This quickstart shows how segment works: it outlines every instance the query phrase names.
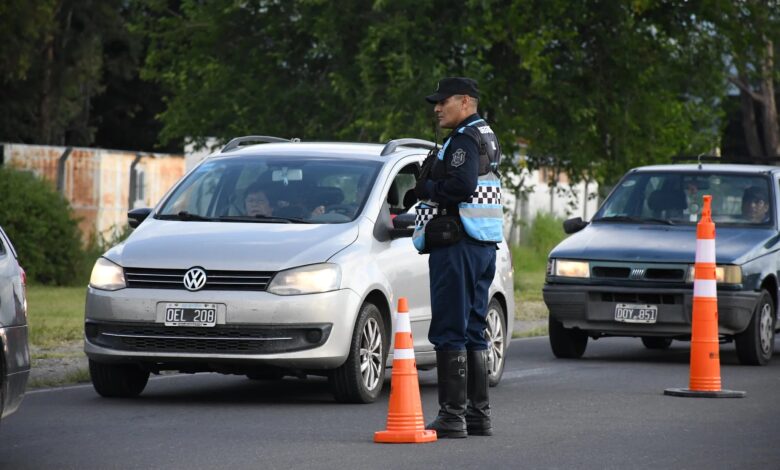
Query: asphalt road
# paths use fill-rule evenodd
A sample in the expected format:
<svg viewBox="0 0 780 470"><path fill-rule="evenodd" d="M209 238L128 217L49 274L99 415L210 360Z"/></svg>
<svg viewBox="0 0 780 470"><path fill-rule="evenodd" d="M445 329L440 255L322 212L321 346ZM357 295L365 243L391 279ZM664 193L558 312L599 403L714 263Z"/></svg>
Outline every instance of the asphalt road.
<svg viewBox="0 0 780 470"><path fill-rule="evenodd" d="M409 468L457 468L718 469L780 469L780 354L769 367L738 366L733 345L721 345L723 388L748 392L742 399L677 398L662 395L665 388L688 386L688 343L675 343L669 351L646 351L638 339L603 339L589 344L584 360L554 360L545 337L517 340L513 342L503 382L492 391L495 435L417 445L374 445L373 432L385 428L388 382L382 399L371 405L339 405L332 401L326 382L320 379L256 382L240 377L207 374L153 378L140 398L131 400L103 400L88 385L29 392L19 411L0 424L0 469L11 469L240 468L286 469L315 468L375 469ZM428 420L437 412L435 371L420 373L423 409Z"/></svg>

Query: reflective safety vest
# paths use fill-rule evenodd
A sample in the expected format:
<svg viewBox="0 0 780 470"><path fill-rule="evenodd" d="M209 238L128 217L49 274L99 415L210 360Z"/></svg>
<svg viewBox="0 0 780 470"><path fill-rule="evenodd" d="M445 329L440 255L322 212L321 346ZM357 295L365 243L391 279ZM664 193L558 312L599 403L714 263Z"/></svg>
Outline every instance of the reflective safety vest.
<svg viewBox="0 0 780 470"><path fill-rule="evenodd" d="M500 243L503 239L503 211L501 201L501 186L498 168L501 152L499 143L492 129L483 119L477 119L460 128L457 132L471 135L479 142L480 154L480 161L478 183L476 190L468 199L458 205L459 214L465 230L469 236L479 241ZM444 154L443 150L449 142L449 139L438 156L439 160L443 159Z"/></svg>
<svg viewBox="0 0 780 470"><path fill-rule="evenodd" d="M503 238L503 211L501 203L501 186L498 168L501 152L499 143L494 133L484 120L480 118L473 121L460 128L455 132L468 134L473 137L479 142L480 158L478 182L477 187L472 195L465 201L458 204L459 216L466 234L474 239L485 242L500 243ZM416 207L416 215L415 228L412 239L415 247L419 252L427 252L424 229L428 221L440 214L440 209L436 203L429 201L420 201ZM439 161L443 161L446 150L450 142L449 138L438 152L437 157Z"/></svg>

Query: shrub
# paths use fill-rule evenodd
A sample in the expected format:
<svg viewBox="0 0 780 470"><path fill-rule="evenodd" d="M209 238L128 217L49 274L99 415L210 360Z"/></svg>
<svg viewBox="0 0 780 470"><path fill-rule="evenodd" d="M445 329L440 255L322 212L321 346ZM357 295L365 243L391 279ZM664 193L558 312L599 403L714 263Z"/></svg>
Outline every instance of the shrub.
<svg viewBox="0 0 780 470"><path fill-rule="evenodd" d="M545 259L551 250L561 241L566 237L562 225L562 220L550 214L542 213L538 213L533 222L529 241L532 248L539 252Z"/></svg>
<svg viewBox="0 0 780 470"><path fill-rule="evenodd" d="M82 257L81 234L68 202L45 181L38 178L29 172L0 167L0 223L12 241L18 252L20 263L24 268L30 281L44 284L69 285L77 281L79 267Z"/></svg>

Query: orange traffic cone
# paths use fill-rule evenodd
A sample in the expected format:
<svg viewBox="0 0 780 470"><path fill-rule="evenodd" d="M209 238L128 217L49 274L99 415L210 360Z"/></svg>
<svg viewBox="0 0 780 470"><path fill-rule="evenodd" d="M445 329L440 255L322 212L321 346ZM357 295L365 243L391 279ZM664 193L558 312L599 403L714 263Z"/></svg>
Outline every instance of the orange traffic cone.
<svg viewBox="0 0 780 470"><path fill-rule="evenodd" d="M424 429L423 416L410 322L408 314L407 298L400 297L398 301L398 309L396 321L395 346L391 379L391 385L387 423L387 430L375 432L374 441L378 443L423 443L437 441L436 431Z"/></svg>
<svg viewBox="0 0 780 470"><path fill-rule="evenodd" d="M703 207L701 217L697 227L697 237L695 259L695 269L691 343L689 389L670 388L665 390L664 394L674 396L722 398L739 398L745 396L745 392L740 391L722 390L720 373L716 276L715 228L711 218L711 196L706 194L703 198Z"/></svg>

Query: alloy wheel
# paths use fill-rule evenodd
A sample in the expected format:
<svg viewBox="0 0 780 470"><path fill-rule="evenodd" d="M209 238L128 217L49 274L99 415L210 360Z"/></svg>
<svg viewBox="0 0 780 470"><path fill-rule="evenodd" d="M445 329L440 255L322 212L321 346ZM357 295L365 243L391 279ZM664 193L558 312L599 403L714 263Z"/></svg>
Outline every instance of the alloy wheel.
<svg viewBox="0 0 780 470"><path fill-rule="evenodd" d="M772 347L772 343L774 340L774 334L771 304L765 303L762 307L760 314L760 323L759 327L760 345L762 352L767 355L770 354Z"/></svg>
<svg viewBox="0 0 780 470"><path fill-rule="evenodd" d="M494 377L500 372L504 356L504 349L505 335L501 313L495 308L491 306L487 314L487 321L486 338L488 342L488 349L490 354L489 359L489 375Z"/></svg>
<svg viewBox="0 0 780 470"><path fill-rule="evenodd" d="M379 325L374 318L369 318L362 331L360 347L360 370L362 377L363 383L367 390L373 390L384 377L381 377L382 367L383 349L382 338Z"/></svg>

